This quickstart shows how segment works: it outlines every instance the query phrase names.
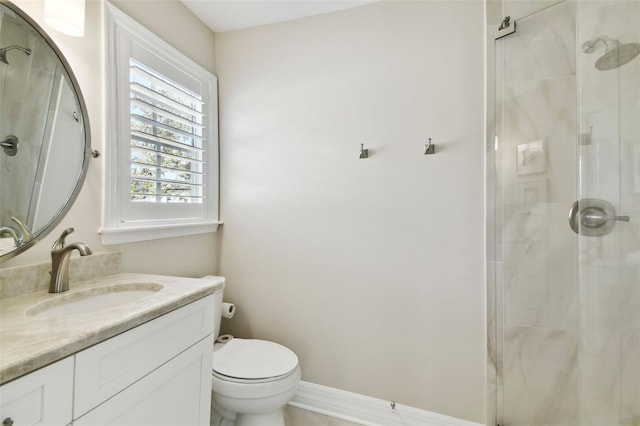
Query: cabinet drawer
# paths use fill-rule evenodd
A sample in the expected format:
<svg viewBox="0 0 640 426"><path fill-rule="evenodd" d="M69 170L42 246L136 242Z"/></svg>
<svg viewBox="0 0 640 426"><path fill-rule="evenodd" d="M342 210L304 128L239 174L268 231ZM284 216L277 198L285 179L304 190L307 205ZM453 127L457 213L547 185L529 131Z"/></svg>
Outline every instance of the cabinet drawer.
<svg viewBox="0 0 640 426"><path fill-rule="evenodd" d="M214 296L211 295L135 328L76 354L76 365L74 403L74 418L77 418L151 372L184 350L212 333L214 325Z"/></svg>
<svg viewBox="0 0 640 426"><path fill-rule="evenodd" d="M114 425L119 426L173 426L177 425L202 426L209 426L211 394L211 363L213 348L210 339L204 339L183 352L148 375L78 419L74 420L74 426Z"/></svg>
<svg viewBox="0 0 640 426"><path fill-rule="evenodd" d="M71 423L72 413L73 367L73 355L8 383L0 387L0 422L7 418L11 418L16 426L35 425L65 425Z"/></svg>

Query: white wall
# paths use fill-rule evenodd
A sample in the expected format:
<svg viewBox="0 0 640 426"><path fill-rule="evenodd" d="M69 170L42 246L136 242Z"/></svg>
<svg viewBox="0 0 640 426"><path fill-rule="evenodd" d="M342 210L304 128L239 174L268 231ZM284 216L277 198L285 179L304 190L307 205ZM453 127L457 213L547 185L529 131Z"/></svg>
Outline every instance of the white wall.
<svg viewBox="0 0 640 426"><path fill-rule="evenodd" d="M74 227L76 232L69 237L69 241L82 241L90 245L94 252L107 250L123 252L123 269L127 271L190 276L200 276L217 272L217 236L212 234L160 240L115 246L103 247L98 231L101 225L102 203L102 157L91 162L84 186L76 202L62 222L49 236L21 255L3 263L0 267L11 266L49 260L51 245L64 228ZM92 143L94 148L104 152L104 124L103 111L105 95L103 89L102 17L104 5L102 1L92 0L87 1L85 34L83 38L69 37L49 28L43 21L43 2L39 0L14 0L16 4L24 10L43 27L58 45L74 70L87 104L92 132ZM177 0L145 2L130 0L118 0L113 3L210 71L214 71L214 34Z"/></svg>
<svg viewBox="0 0 640 426"><path fill-rule="evenodd" d="M98 232L102 207L102 160L93 161L79 199L58 228L29 251L1 265L8 266L48 260L51 243L64 227L76 227L72 241L87 241L95 250L122 250L124 270L192 276L217 273L228 276L227 298L241 305L237 317L223 326L237 335L256 336L282 342L298 352L306 380L472 420L483 421L484 375L483 180L482 89L483 38L482 1L385 2L293 22L216 35L214 60L213 35L176 1L152 2L153 14L148 14L150 2L116 1L114 3L211 71L216 64L220 81L223 229L222 233L102 248ZM102 5L97 1L88 1L86 37L77 39L49 31L74 68L89 107L94 147L104 151L101 34ZM17 4L42 23L42 1L16 0ZM436 156L422 156L422 146L430 136L438 146ZM361 141L370 149L370 159L356 159Z"/></svg>
<svg viewBox="0 0 640 426"><path fill-rule="evenodd" d="M238 314L222 328L239 336L267 338L288 345L299 355L305 380L475 421L484 421L485 354L483 240L483 3L475 1L383 2L307 19L215 35L216 60L220 89L222 231L220 273L227 277L226 299L240 304ZM435 156L424 156L421 149L429 136L437 146ZM358 160L359 143L370 149L368 160Z"/></svg>

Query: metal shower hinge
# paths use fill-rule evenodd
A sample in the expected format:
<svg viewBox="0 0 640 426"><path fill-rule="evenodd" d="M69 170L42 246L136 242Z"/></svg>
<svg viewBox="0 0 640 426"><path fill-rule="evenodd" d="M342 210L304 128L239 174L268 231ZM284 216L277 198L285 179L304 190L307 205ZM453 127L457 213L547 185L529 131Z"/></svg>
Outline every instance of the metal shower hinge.
<svg viewBox="0 0 640 426"><path fill-rule="evenodd" d="M516 21L511 22L510 15L504 18L495 35L495 40L497 40L504 37L516 32Z"/></svg>

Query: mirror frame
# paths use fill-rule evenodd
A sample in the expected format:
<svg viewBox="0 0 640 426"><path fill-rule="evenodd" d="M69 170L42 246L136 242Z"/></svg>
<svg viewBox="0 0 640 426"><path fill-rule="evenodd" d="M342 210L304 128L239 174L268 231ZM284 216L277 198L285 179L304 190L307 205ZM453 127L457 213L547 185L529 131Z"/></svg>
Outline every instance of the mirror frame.
<svg viewBox="0 0 640 426"><path fill-rule="evenodd" d="M70 65L61 51L46 31L25 12L9 0L0 0L0 4L6 7L28 23L43 39L56 55L68 77L70 85L75 95L81 110L85 139L85 143L82 168L79 175L73 192L59 211L49 222L46 226L42 228L36 233L32 234L32 238L13 250L4 254L0 255L0 263L14 257L32 247L52 231L61 221L66 215L74 203L78 195L81 190L87 174L88 166L92 156L91 139L91 131L87 107L78 82L76 77Z"/></svg>

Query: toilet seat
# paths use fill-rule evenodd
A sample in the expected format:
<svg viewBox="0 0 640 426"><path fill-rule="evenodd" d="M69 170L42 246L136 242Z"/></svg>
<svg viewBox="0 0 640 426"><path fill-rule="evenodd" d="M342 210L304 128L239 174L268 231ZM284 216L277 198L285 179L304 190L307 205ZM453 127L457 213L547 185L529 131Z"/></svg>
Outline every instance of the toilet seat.
<svg viewBox="0 0 640 426"><path fill-rule="evenodd" d="M280 380L293 374L298 369L298 359L296 354L284 346L273 342L256 339L243 339L235 338L215 349L213 360L213 375L219 379L239 383L262 383Z"/></svg>

